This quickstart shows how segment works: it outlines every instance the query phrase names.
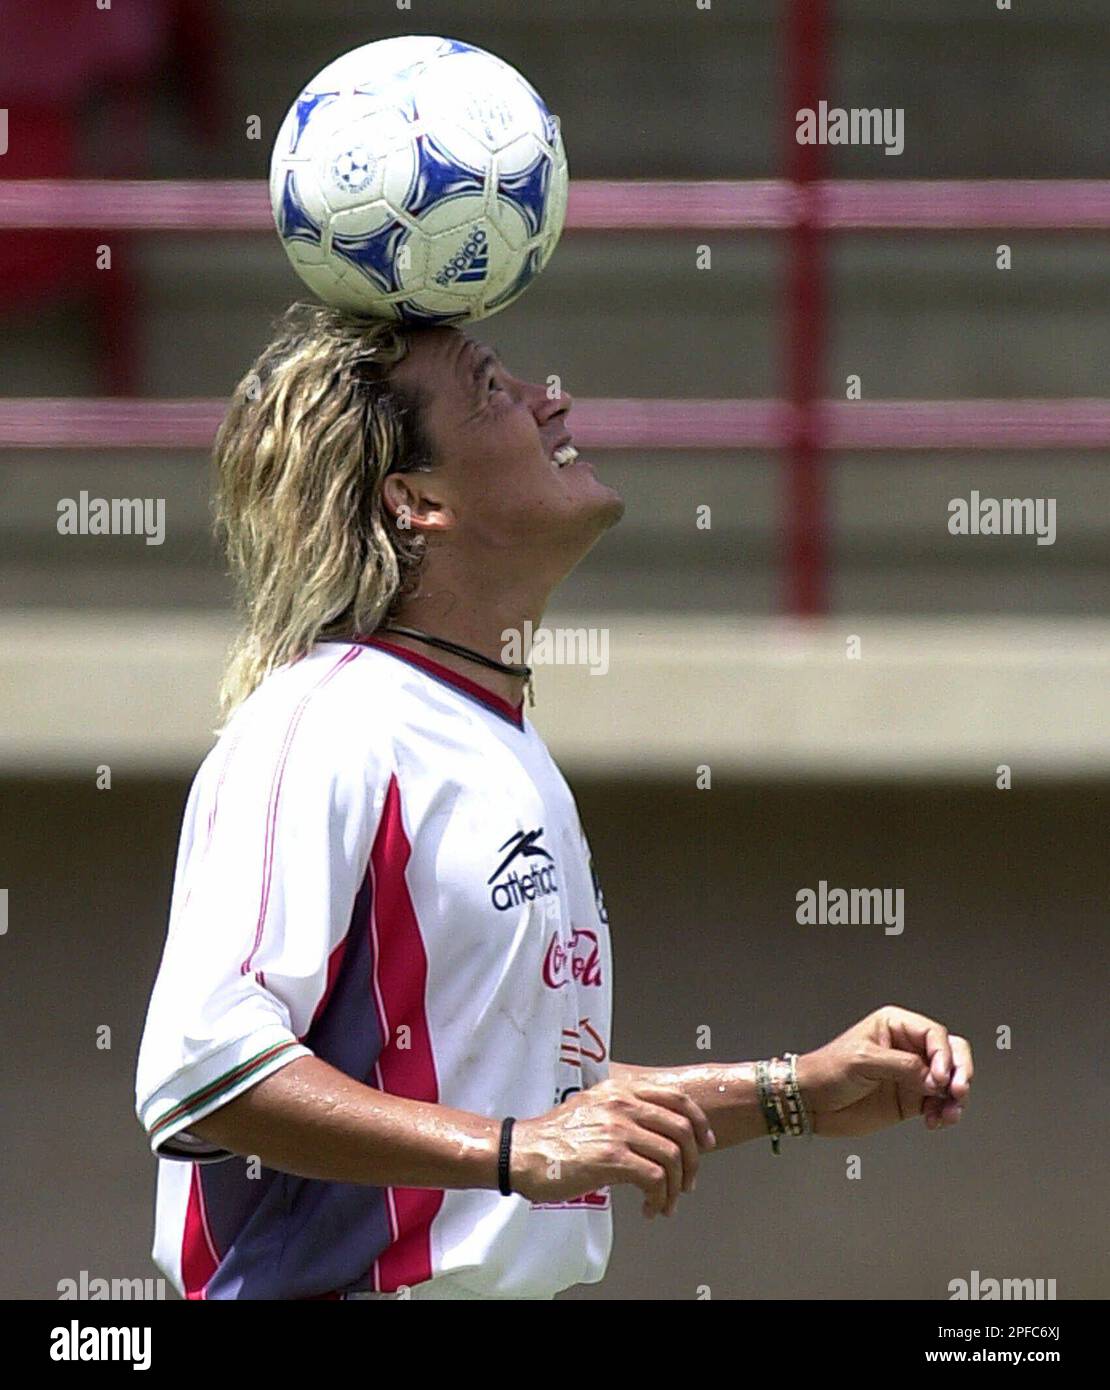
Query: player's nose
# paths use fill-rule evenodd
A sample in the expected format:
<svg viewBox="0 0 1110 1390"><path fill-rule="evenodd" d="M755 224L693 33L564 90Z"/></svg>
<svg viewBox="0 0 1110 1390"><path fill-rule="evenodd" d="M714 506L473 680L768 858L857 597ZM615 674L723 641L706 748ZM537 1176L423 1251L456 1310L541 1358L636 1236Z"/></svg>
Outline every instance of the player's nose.
<svg viewBox="0 0 1110 1390"><path fill-rule="evenodd" d="M557 378L553 378L549 385L535 384L531 387L533 398L533 410L538 423L542 426L560 414L564 415L569 412L573 404L573 397L563 389Z"/></svg>

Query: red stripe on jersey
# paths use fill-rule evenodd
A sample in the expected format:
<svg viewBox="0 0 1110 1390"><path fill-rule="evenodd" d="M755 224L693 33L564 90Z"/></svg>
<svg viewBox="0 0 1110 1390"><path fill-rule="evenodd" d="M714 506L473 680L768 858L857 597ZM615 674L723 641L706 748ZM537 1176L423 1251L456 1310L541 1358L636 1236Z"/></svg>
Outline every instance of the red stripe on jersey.
<svg viewBox="0 0 1110 1390"><path fill-rule="evenodd" d="M250 973L251 963L260 945L268 906L272 877L274 846L276 835L277 813L284 773L293 739L302 716L313 695L332 679L339 670L359 654L357 648L350 648L301 699L295 709L288 725L272 783L267 813L263 853L263 876L259 911L254 939L250 952L239 968L243 975Z"/></svg>
<svg viewBox="0 0 1110 1390"><path fill-rule="evenodd" d="M219 794L222 788L235 752L242 735L242 727L236 734L229 739L229 746L223 761L214 794L207 825L207 838L205 848L206 853L211 841L217 814Z"/></svg>
<svg viewBox="0 0 1110 1390"><path fill-rule="evenodd" d="M200 1180L199 1165L193 1163L184 1227L181 1256L181 1273L186 1298L192 1300L204 1300L206 1286L218 1267L219 1262L208 1226Z"/></svg>
<svg viewBox="0 0 1110 1390"><path fill-rule="evenodd" d="M517 726L523 728L523 701L516 706L478 683L426 656L395 644L377 635L371 635L353 639L361 644L382 650L422 670L449 685L453 686Z"/></svg>
<svg viewBox="0 0 1110 1390"><path fill-rule="evenodd" d="M373 990L383 1044L376 1067L378 1087L386 1093L436 1104L440 1097L426 1009L427 955L404 873L412 850L404 828L399 787L395 775L390 780L371 858L372 883L370 923L373 953ZM373 1273L376 1292L391 1292L426 1281L433 1276L430 1227L444 1200L443 1190L392 1187L386 1193L392 1240L375 1262ZM406 1046L398 1046L398 1031L407 1027Z"/></svg>

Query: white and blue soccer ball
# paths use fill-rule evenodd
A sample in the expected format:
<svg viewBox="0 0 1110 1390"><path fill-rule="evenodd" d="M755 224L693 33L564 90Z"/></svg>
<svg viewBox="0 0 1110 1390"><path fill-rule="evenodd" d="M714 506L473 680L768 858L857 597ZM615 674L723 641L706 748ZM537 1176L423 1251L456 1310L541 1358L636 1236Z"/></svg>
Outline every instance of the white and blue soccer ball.
<svg viewBox="0 0 1110 1390"><path fill-rule="evenodd" d="M452 39L416 36L381 40L353 50L325 67L295 101L278 132L271 161L270 192L277 229L293 267L321 300L354 313L414 323L457 323L489 316L515 300L546 265L563 231L569 174L558 122L529 83L509 65L488 52Z"/></svg>

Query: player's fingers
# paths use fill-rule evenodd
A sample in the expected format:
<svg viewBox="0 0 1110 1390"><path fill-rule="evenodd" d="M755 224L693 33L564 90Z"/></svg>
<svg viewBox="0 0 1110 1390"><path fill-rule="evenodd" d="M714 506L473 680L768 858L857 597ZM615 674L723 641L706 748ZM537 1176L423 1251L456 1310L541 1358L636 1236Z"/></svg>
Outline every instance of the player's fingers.
<svg viewBox="0 0 1110 1390"><path fill-rule="evenodd" d="M931 1130L950 1127L958 1123L962 1116L964 1107L959 1101L947 1097L929 1099L922 1108L925 1125Z"/></svg>
<svg viewBox="0 0 1110 1390"><path fill-rule="evenodd" d="M661 1165L634 1152L626 1152L612 1180L638 1187L644 1194L643 1212L647 1218L666 1211L668 1187L666 1172Z"/></svg>
<svg viewBox="0 0 1110 1390"><path fill-rule="evenodd" d="M953 1074L949 1089L950 1096L965 1105L969 1097L974 1070L971 1047L967 1039L956 1035L950 1035L953 1058Z"/></svg>
<svg viewBox="0 0 1110 1390"><path fill-rule="evenodd" d="M699 1149L706 1150L714 1148L716 1142L707 1115L700 1105L679 1089L657 1085L646 1084L635 1086L635 1094L643 1099L686 1116L694 1126L696 1139Z"/></svg>
<svg viewBox="0 0 1110 1390"><path fill-rule="evenodd" d="M952 1077L947 1094L937 1099L938 1120L935 1127L951 1127L959 1123L970 1095L970 1084L974 1069L969 1042L965 1039L956 1035L950 1035L953 1059Z"/></svg>
<svg viewBox="0 0 1110 1390"><path fill-rule="evenodd" d="M663 1170L667 1184L663 1209L668 1216L672 1213L682 1190L682 1150L675 1142L647 1128L636 1128L626 1142L631 1152L651 1161Z"/></svg>
<svg viewBox="0 0 1110 1390"><path fill-rule="evenodd" d="M661 1105L652 1104L644 1101L636 1116L637 1123L671 1140L679 1146L681 1153L681 1191L692 1191L699 1167L699 1152L693 1124L685 1114L675 1112Z"/></svg>
<svg viewBox="0 0 1110 1390"><path fill-rule="evenodd" d="M917 1013L897 1007L892 1007L884 1011L891 1029L900 1030L927 1062L938 1086L946 1089L949 1084L952 1067L952 1052L947 1028L942 1024Z"/></svg>
<svg viewBox="0 0 1110 1390"><path fill-rule="evenodd" d="M926 1048L933 1077L940 1086L947 1088L950 1084L952 1069L952 1052L947 1028L940 1024L934 1024L926 1031Z"/></svg>
<svg viewBox="0 0 1110 1390"><path fill-rule="evenodd" d="M935 1083L925 1061L915 1052L870 1045L864 1047L854 1060L854 1070L859 1077L876 1083L893 1082L898 1088L900 1101L909 1099L911 1112L918 1107L918 1097L936 1095Z"/></svg>

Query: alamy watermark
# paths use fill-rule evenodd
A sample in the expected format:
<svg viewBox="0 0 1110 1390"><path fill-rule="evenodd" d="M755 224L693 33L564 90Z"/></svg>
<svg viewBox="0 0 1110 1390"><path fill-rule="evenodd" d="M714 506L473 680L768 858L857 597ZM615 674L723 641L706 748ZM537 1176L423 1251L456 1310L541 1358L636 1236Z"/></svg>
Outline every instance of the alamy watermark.
<svg viewBox="0 0 1110 1390"><path fill-rule="evenodd" d="M151 1363L151 1327L116 1327L82 1326L76 1318L67 1325L51 1329L50 1359L54 1361L95 1361L130 1362L135 1370L149 1370Z"/></svg>
<svg viewBox="0 0 1110 1390"><path fill-rule="evenodd" d="M1053 545L1056 538L1056 500L1052 498L983 498L977 490L972 490L968 499L954 498L948 502L948 531L954 535L1035 535L1037 545Z"/></svg>
<svg viewBox="0 0 1110 1390"><path fill-rule="evenodd" d="M1056 1300L1056 1278L1004 1278L982 1277L979 1271L972 1269L969 1280L959 1277L950 1280L948 1285L950 1301L967 1300L991 1301L996 1300Z"/></svg>
<svg viewBox="0 0 1110 1390"><path fill-rule="evenodd" d="M607 674L609 667L609 630L605 628L534 628L531 621L526 621L523 630L507 629L501 633L502 648L501 660L509 664L548 665L586 665L593 676Z"/></svg>
<svg viewBox="0 0 1110 1390"><path fill-rule="evenodd" d="M900 888L830 888L826 880L820 880L816 889L802 888L796 895L796 920L799 924L840 925L883 925L885 935L901 935L904 929L904 890Z"/></svg>
<svg viewBox="0 0 1110 1390"><path fill-rule="evenodd" d="M147 545L162 545L165 537L165 500L160 498L90 498L89 492L82 490L77 498L62 498L57 505L58 512L57 529L60 535L143 535Z"/></svg>
<svg viewBox="0 0 1110 1390"><path fill-rule="evenodd" d="M107 1278L90 1275L88 1271L82 1269L77 1278L68 1277L57 1281L58 1297L60 1301L71 1300L97 1301L106 1300L137 1301L166 1300L166 1282L164 1278Z"/></svg>
<svg viewBox="0 0 1110 1390"><path fill-rule="evenodd" d="M904 131L905 113L903 108L830 108L827 102L821 100L816 111L812 108L800 108L796 114L797 127L796 138L798 144L843 145L882 145L886 156L899 156L905 149Z"/></svg>

